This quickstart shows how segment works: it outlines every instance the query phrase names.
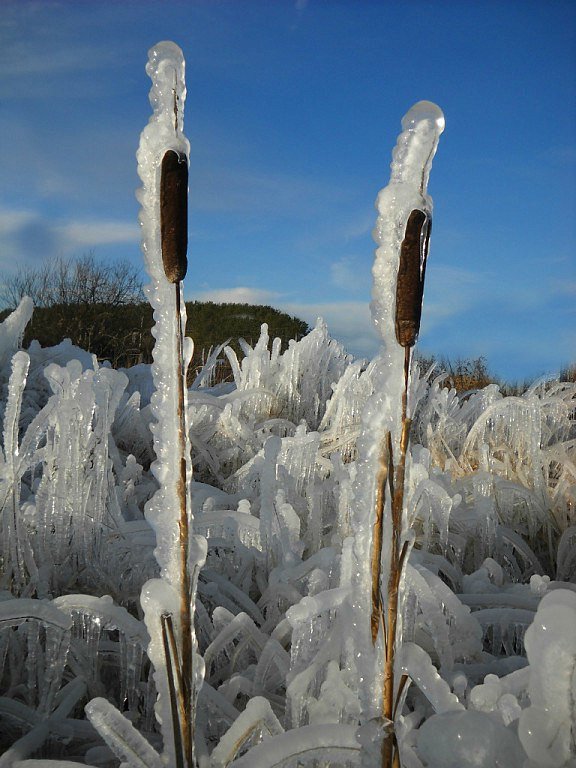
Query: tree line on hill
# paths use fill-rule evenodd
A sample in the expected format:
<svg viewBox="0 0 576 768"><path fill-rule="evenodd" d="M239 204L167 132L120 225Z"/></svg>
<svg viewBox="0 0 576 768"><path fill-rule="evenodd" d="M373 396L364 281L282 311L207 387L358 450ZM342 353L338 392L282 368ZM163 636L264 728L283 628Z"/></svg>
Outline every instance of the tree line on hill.
<svg viewBox="0 0 576 768"><path fill-rule="evenodd" d="M138 270L126 261L102 263L89 254L75 259L49 259L38 267L24 267L4 280L0 289L0 301L6 308L0 312L0 321L16 307L25 294L32 298L35 309L22 341L26 348L34 338L44 347L56 345L66 337L74 344L95 354L100 361L108 360L113 367L129 367L138 363L151 363L154 340L150 331L153 324L152 309L144 299ZM299 339L310 330L306 322L269 306L235 303L217 304L213 302L186 302L187 332L194 340L194 355L191 365L192 370L200 368L212 348L229 340L232 347L238 349L238 339L242 338L252 345L258 340L262 323L267 323L271 338L280 337L285 349L290 339Z"/></svg>
<svg viewBox="0 0 576 768"><path fill-rule="evenodd" d="M0 322L16 307L25 294L32 298L35 310L22 342L26 348L34 338L44 347L55 345L69 337L74 344L95 354L100 361L109 361L113 367L129 367L138 363L151 363L154 340L151 334L153 321L151 307L143 298L142 285L138 270L126 260L109 263L97 261L92 253L73 259L59 258L45 261L38 267L22 267L13 275L5 278L0 285ZM269 306L240 303L193 302L186 302L187 320L186 333L194 339L194 355L190 367L192 374L201 368L213 348L229 340L232 347L239 351L238 339L243 338L252 346L258 340L262 323L268 324L270 338L280 338L285 349L290 339L299 339L310 331L306 322ZM485 357L451 360L445 357L419 355L421 367L425 372L434 364L436 371L446 375L446 384L460 392L482 388L495 381L506 394L517 394L525 390L530 382L512 383L499 381L489 370ZM560 372L561 380L576 381L576 365L570 365ZM219 378L230 372L224 365Z"/></svg>

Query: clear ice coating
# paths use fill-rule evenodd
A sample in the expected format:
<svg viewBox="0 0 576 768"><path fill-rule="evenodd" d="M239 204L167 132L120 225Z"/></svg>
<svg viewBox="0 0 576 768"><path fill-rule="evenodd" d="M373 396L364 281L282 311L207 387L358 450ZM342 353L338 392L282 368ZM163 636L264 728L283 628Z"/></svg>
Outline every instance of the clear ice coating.
<svg viewBox="0 0 576 768"><path fill-rule="evenodd" d="M155 388L151 398L153 446L156 458L151 468L160 487L145 506L145 515L155 532L156 542L155 555L161 570L161 578L148 581L142 591L142 602L150 635L149 653L155 669L154 676L158 693L156 711L164 737L164 755L169 764L176 764L180 738L175 731L174 685L188 700L179 709L179 729L192 734L197 692L203 680L203 661L197 654L193 618L197 574L204 562L206 553L205 540L192 536L192 509L190 493L192 474L189 434L186 424L187 392L183 383L192 353L192 342L185 338L186 314L182 283L168 278L163 255L161 204L161 184L163 159L171 152L188 162L189 144L183 133L183 112L186 93L184 75L185 64L181 49L172 42L160 42L150 50L146 70L152 81L150 98L153 114L142 134L137 154L139 175L144 185L137 194L141 205L142 249L151 282L145 290L154 312L153 334L156 340L153 351L152 376ZM173 619L178 653L167 651L167 636L162 620L167 617ZM170 682L177 668L182 679ZM184 464L184 488L180 488Z"/></svg>
<svg viewBox="0 0 576 768"><path fill-rule="evenodd" d="M172 42L161 42L150 49L146 70L152 81L150 100L153 112L148 124L142 132L137 153L138 171L143 185L136 194L141 205L140 216L144 261L151 283L145 288L147 297L153 309L155 322L153 333L156 339L153 352L152 374L155 388L151 401L153 444L156 457L152 470L161 487L146 507L146 517L156 533L156 558L161 568L162 576L175 586L179 585L178 548L175 543L178 539L179 502L176 491L180 469L173 457L179 453L179 430L178 395L176 384L181 365L175 340L185 329L186 317L182 286L169 283L163 270L160 222L160 179L161 163L166 151L171 150L187 158L189 154L189 143L183 133L183 116L186 93L184 75L185 64L181 49ZM181 291L180 316L177 316L176 289ZM191 464L187 461L188 488L191 480ZM189 347L185 353L190 357L192 351Z"/></svg>
<svg viewBox="0 0 576 768"><path fill-rule="evenodd" d="M373 234L377 247L373 271L372 317L387 349L396 346L392 341L395 337L394 318L396 279L399 263L400 246L403 239L409 215L415 209L432 216L432 199L427 191L428 179L440 136L445 126L444 113L434 104L427 101L420 101L411 108L402 120L402 132L398 137L393 153L390 182L378 195L376 203L378 215Z"/></svg>
<svg viewBox="0 0 576 768"><path fill-rule="evenodd" d="M431 102L418 102L404 117L392 160L390 182L379 194L377 201L378 217L373 235L377 245L373 269L372 318L383 340L383 347L374 376L374 392L367 401L362 414L362 425L357 444L358 450L357 475L355 479L352 524L355 539L354 550L356 564L352 580L353 594L353 610L356 616L355 635L360 673L363 679L372 682L361 689L363 700L363 715L368 721L379 715L381 704L383 650L380 639L373 646L366 617L371 614L372 546L376 501L383 469L382 460L387 433L391 434L391 444L396 461L400 454L401 408L404 374L405 350L396 340L395 325L396 291L401 249L409 216L416 209L431 217L432 201L426 190L431 164L445 122L441 110ZM383 542L390 542L392 538L391 507L390 493L385 493L383 512ZM381 585L385 605L391 554L390 545L383 547L381 558ZM403 540L408 540L407 504L402 513ZM415 411L416 405L413 398L409 405L409 417ZM400 615L397 637L401 637L402 619ZM408 456L407 482L410 478L410 460Z"/></svg>

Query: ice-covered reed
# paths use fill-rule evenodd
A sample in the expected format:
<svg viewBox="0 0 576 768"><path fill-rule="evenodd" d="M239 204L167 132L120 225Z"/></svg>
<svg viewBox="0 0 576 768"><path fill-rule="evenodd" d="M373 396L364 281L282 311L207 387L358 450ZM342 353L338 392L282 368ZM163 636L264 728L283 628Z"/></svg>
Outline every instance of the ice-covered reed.
<svg viewBox="0 0 576 768"><path fill-rule="evenodd" d="M396 650L401 641L400 594L403 573L413 540L406 514L404 491L409 437L415 403L409 403L411 353L419 332L430 231L432 203L427 187L431 165L444 124L441 109L429 102L418 102L405 116L393 156L390 183L377 197L379 215L373 235L378 245L373 271L374 280L372 314L383 341L381 381L377 390L367 404L363 418L364 428L359 440L359 472L355 504L356 534L355 549L359 586L369 598L369 605L360 597L356 602L359 654L366 659L363 677L367 682L364 698L364 718L368 721L381 717L383 726L394 723L395 703L400 700L406 677L399 683L395 676ZM377 738L382 739L382 765L391 768L397 748L393 729L381 731ZM370 637L374 652L367 647L364 624L366 614L370 616Z"/></svg>
<svg viewBox="0 0 576 768"><path fill-rule="evenodd" d="M157 713L164 739L163 756L177 768L192 768L196 763L194 752L195 714L198 692L203 676L203 663L198 654L193 620L196 583L206 553L205 538L192 535L192 511L190 493L192 474L187 416L186 374L192 351L192 341L185 338L186 315L182 283L187 267L188 142L183 133L183 110L185 97L184 62L181 50L172 42L160 42L150 50L147 71L152 80L150 96L153 114L142 134L137 155L139 175L144 185L137 194L141 204L142 248L151 282L145 290L154 310L154 345L152 372L155 388L151 399L155 460L151 469L161 486L145 507L146 517L154 530L156 539L155 555L161 570L161 578L148 581L142 589L141 601L150 638L148 654L155 668L154 678L158 692ZM120 713L101 713L101 705L96 700L90 704L90 718L107 741L109 732L105 724L112 718L121 723Z"/></svg>
<svg viewBox="0 0 576 768"><path fill-rule="evenodd" d="M146 515L155 530L157 543L156 556L161 567L162 580L149 583L143 587L142 601L151 637L150 655L156 668L156 680L159 693L159 716L165 736L164 752L175 765L190 768L195 764L194 751L195 711L198 687L202 679L202 662L197 654L193 622L196 578L205 556L205 539L193 536L190 493L192 473L187 423L186 374L192 351L191 341L185 338L186 315L181 283L187 271L187 212L189 144L183 133L183 110L185 97L184 62L181 50L173 43L163 41L150 50L147 71L152 80L150 99L154 113L142 134L138 155L138 167L143 186L140 193L143 248L147 269L152 281L146 292L154 310L156 340L152 370L156 390L152 398L152 410L156 419L153 429L156 458L153 468L161 487L146 507Z"/></svg>

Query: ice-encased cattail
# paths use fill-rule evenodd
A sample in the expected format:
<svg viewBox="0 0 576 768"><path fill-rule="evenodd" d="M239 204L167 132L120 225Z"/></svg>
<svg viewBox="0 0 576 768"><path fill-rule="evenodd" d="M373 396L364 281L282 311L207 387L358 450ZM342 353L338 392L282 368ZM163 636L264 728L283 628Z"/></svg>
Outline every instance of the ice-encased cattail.
<svg viewBox="0 0 576 768"><path fill-rule="evenodd" d="M404 238L401 244L396 290L395 331L397 341L403 347L413 347L418 337L421 318L425 273L431 227L431 219L429 215L418 209L413 209L407 221Z"/></svg>
<svg viewBox="0 0 576 768"><path fill-rule="evenodd" d="M161 167L160 200L162 261L166 278L172 283L176 283L184 279L187 269L188 190L188 166L186 156L169 149L163 156Z"/></svg>

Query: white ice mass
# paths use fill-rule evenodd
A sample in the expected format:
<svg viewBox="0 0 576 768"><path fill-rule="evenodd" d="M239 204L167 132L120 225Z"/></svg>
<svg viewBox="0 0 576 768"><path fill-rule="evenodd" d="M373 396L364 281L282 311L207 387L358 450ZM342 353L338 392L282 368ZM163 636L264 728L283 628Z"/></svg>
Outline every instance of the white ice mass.
<svg viewBox="0 0 576 768"><path fill-rule="evenodd" d="M557 381L539 382L517 397L505 397L495 385L460 395L410 360L406 409L411 421L401 519L401 543L409 552L400 581L393 722L382 715L384 633L371 637L373 531L383 437L390 431L395 457L401 435L404 350L397 339L396 286L407 222L414 209L422 213L426 249L432 205L426 186L444 119L437 106L421 101L406 114L393 156L390 184L378 195L372 315L382 337L382 352L371 362L353 360L322 324L283 351L264 326L259 341L239 358L230 347L219 351L230 361L234 380L226 389L210 387L213 360L184 394L188 588L183 585L181 498L178 493L182 439L178 384L183 368L177 342L186 320L180 285L166 279L161 254L160 188L161 160L169 149L187 160L190 148L183 132L184 59L174 43L159 43L150 52L152 118L142 134L138 156L142 234L156 342L152 367L115 371L66 341L51 349L20 345L33 308L27 298L0 326L0 520L0 768L207 768L388 767L382 745L393 730L402 768L576 768L576 384ZM379 587L386 605L390 567L391 502L385 498ZM191 667L183 665L183 598L188 594L193 624L187 636ZM194 753L187 753L182 723L191 712ZM189 338L183 343L184 369L193 345Z"/></svg>

